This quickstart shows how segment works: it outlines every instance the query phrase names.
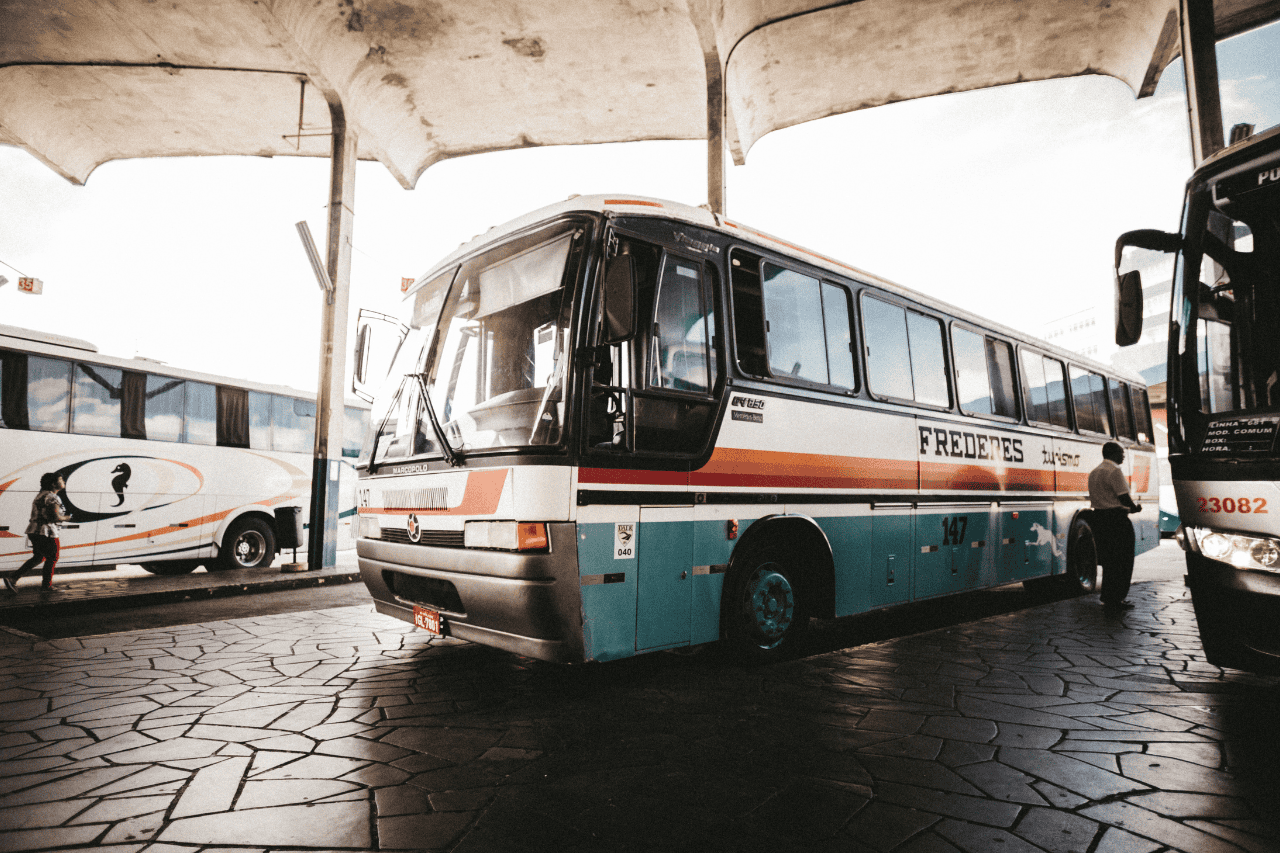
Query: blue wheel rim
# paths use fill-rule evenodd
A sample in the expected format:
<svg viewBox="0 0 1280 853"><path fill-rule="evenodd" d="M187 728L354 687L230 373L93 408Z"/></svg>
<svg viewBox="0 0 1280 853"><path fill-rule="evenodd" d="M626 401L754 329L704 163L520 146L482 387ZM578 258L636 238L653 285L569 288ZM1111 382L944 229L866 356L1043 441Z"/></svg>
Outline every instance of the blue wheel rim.
<svg viewBox="0 0 1280 853"><path fill-rule="evenodd" d="M795 594L791 583L775 564L767 563L757 568L748 579L743 600L744 618L748 632L753 641L762 649L776 648L782 643L795 618Z"/></svg>

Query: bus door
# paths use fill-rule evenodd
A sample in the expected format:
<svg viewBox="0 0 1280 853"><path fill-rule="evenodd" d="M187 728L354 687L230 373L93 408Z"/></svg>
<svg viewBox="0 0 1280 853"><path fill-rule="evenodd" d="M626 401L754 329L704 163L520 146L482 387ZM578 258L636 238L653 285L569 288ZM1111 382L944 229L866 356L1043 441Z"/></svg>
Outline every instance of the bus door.
<svg viewBox="0 0 1280 853"><path fill-rule="evenodd" d="M694 524L691 506L641 507L637 544L637 600L636 651L688 644L690 640L690 622L693 581Z"/></svg>
<svg viewBox="0 0 1280 853"><path fill-rule="evenodd" d="M998 582L1004 583L1051 574L1055 564L1065 557L1064 549L1055 532L1054 509L1052 502L1001 502L1000 507L1000 541Z"/></svg>
<svg viewBox="0 0 1280 853"><path fill-rule="evenodd" d="M956 504L952 505L922 505L916 516L915 549L915 598L925 598L975 588L981 583L989 533L989 504Z"/></svg>
<svg viewBox="0 0 1280 853"><path fill-rule="evenodd" d="M872 505L872 526L871 547L866 559L871 568L868 595L869 609L912 600L913 536L914 521L911 503L878 503Z"/></svg>
<svg viewBox="0 0 1280 853"><path fill-rule="evenodd" d="M59 536L59 566L92 565L95 561L95 541L100 538L102 523L99 519L100 513L101 495L97 491L82 490L78 488L77 478L73 475L61 495L65 510L72 516L71 520L62 523ZM35 494L34 490L30 496L33 500Z"/></svg>

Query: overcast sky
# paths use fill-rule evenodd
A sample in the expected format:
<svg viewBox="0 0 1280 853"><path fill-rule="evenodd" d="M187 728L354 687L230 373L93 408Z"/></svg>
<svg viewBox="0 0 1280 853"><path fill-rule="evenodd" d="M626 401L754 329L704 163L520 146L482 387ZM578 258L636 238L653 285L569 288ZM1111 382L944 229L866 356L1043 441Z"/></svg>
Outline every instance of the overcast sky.
<svg viewBox="0 0 1280 853"><path fill-rule="evenodd" d="M1191 162L1180 63L1168 68L1154 97L1138 101L1123 83L1105 76L1022 84L880 107L775 132L755 144L745 166L727 169L727 214L734 219L1036 335L1046 322L1096 304L1110 318L1113 243L1120 232L1142 227L1175 230ZM83 187L72 186L22 150L0 146L0 272L11 280L0 292L0 322L84 338L111 355L152 357L176 366L310 389L317 386L320 295L293 225L305 219L323 247L329 163L309 158L186 158L110 162L98 168ZM492 226L575 193L643 194L694 204L705 203L705 142L652 142L503 152L445 161L426 171L413 191L403 190L377 163L360 163L356 188L352 306L401 314L399 278L416 277L462 242ZM1260 130L1280 122L1280 28L1273 26L1219 45L1226 127L1250 121ZM17 294L15 269L44 281L42 297Z"/></svg>

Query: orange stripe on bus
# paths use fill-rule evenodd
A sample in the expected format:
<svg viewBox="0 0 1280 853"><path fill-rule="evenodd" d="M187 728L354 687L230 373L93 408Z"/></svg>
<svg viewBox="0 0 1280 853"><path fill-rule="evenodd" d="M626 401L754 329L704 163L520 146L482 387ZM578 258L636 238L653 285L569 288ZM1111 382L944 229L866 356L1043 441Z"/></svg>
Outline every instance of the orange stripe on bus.
<svg viewBox="0 0 1280 853"><path fill-rule="evenodd" d="M481 471L469 472L463 498L457 506L448 509L428 508L401 508L393 509L362 507L357 511L361 515L406 515L411 513L421 515L491 515L496 512L510 469L496 469Z"/></svg>
<svg viewBox="0 0 1280 853"><path fill-rule="evenodd" d="M727 448L717 448L706 466L689 474L689 485L706 486L721 486L725 485L790 488L917 489L917 468L915 462L818 454L809 454Z"/></svg>

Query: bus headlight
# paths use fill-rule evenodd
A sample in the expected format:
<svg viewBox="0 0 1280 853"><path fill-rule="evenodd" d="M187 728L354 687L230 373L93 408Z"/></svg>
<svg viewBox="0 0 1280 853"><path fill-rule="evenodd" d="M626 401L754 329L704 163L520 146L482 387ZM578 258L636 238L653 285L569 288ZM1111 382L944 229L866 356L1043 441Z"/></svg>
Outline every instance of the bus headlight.
<svg viewBox="0 0 1280 853"><path fill-rule="evenodd" d="M1253 569L1280 572L1280 542L1274 539L1249 536L1190 527L1185 529L1186 540L1193 551L1197 551L1207 558L1244 569Z"/></svg>
<svg viewBox="0 0 1280 853"><path fill-rule="evenodd" d="M359 520L359 538L374 539L381 539L381 526L379 521L376 517L368 516L361 516Z"/></svg>
<svg viewBox="0 0 1280 853"><path fill-rule="evenodd" d="M485 522L466 522L464 526L464 546L470 548L494 549L515 551L546 550L549 543L545 524L530 522Z"/></svg>

